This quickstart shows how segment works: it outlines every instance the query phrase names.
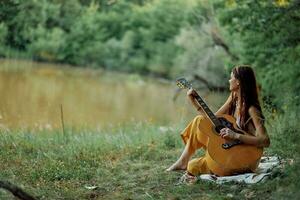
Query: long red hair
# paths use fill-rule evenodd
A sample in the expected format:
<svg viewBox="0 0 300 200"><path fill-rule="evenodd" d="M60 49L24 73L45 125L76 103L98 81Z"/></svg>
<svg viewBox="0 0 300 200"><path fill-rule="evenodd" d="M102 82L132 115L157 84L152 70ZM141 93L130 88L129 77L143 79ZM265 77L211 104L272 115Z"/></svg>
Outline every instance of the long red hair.
<svg viewBox="0 0 300 200"><path fill-rule="evenodd" d="M246 65L238 65L240 66L235 66L232 70L232 72L235 78L239 80L240 86L240 96L241 98L238 113L239 111L240 117L240 125L243 130L247 130L246 124L250 116L248 111L251 106L253 106L257 108L260 112L261 118L264 119L264 118L258 97L258 87L257 87L255 74L253 70L250 66ZM236 97L232 91L231 95L232 99L229 109L229 114L234 115L237 105L237 95Z"/></svg>

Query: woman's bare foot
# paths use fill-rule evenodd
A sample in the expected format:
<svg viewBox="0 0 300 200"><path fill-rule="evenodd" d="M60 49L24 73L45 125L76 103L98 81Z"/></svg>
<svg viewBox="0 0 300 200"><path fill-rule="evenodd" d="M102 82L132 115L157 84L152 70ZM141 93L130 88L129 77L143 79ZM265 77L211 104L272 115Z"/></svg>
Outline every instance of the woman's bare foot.
<svg viewBox="0 0 300 200"><path fill-rule="evenodd" d="M187 169L187 165L181 164L183 163L178 161L176 162L167 169L166 170L167 172L181 170L186 170Z"/></svg>

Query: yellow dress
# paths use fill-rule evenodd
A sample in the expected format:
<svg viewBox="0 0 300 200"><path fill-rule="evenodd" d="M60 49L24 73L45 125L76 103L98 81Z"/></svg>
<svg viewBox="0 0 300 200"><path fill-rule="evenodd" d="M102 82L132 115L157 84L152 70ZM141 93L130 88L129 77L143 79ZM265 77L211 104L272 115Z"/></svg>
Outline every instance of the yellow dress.
<svg viewBox="0 0 300 200"><path fill-rule="evenodd" d="M209 139L207 135L201 132L201 128L203 131L205 124L205 123L201 124L205 119L207 124L207 121L205 117L201 115L198 115L193 119L183 131L181 134L181 136L183 140L186 145L189 144L189 148L188 150L190 154L193 154L197 149L202 148L206 150L206 148L208 144ZM211 158L210 157L207 152L208 151L205 151L205 155L203 157L192 159L192 160L188 162L187 171L191 174L197 176L195 175L204 174L211 174L212 172L209 168L207 164L207 160ZM254 127L248 126L251 130L252 131L254 131ZM250 120L251 119L247 120L246 124L250 121Z"/></svg>
<svg viewBox="0 0 300 200"><path fill-rule="evenodd" d="M200 128L199 128L204 118L203 116L199 115L194 118L183 131L181 134L181 136L183 140L186 145L189 143L189 147L188 151L193 154L197 149L202 148L206 149L206 148L208 141L208 137L204 134L202 133ZM194 175L203 174L210 174L211 172L207 165L206 160L206 154L205 156L198 158L192 159L194 160L189 161L187 168L187 170L190 174Z"/></svg>

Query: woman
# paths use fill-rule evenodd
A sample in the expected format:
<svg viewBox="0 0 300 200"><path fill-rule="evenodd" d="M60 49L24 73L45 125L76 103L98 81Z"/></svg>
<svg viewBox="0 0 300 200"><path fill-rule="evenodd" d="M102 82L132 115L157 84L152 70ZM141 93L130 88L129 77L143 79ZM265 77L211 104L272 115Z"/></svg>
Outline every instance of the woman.
<svg viewBox="0 0 300 200"><path fill-rule="evenodd" d="M228 114L234 117L239 128L250 134L251 135L245 135L236 133L230 129L226 128L221 129L220 136L228 140L239 140L243 143L257 146L258 147L267 147L270 145L270 141L264 125L264 119L258 97L256 79L252 68L244 65L245 66L238 66L234 67L231 73L231 77L229 81L231 93L224 105L214 114L218 115L223 114ZM192 88L187 94L192 103L201 114L194 119L185 129L181 134L183 140L186 145L183 152L178 160L171 166L166 171L186 170L189 175L195 176L201 174L208 174L212 173L206 162L207 157L205 156L191 160L190 159L197 149L202 148L206 149L206 145L208 140L207 136L201 132L201 124L205 117L205 115L195 98L196 93ZM254 170L253 168L248 170Z"/></svg>

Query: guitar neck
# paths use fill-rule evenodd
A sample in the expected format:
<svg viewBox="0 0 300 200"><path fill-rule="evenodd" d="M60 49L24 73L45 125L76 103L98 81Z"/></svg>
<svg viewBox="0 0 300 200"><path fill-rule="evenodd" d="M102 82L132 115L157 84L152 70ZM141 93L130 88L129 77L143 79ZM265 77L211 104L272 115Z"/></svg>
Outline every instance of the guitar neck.
<svg viewBox="0 0 300 200"><path fill-rule="evenodd" d="M201 107L204 111L207 116L210 120L216 127L221 125L221 122L219 120L210 109L201 97L197 94L195 97L197 101Z"/></svg>

